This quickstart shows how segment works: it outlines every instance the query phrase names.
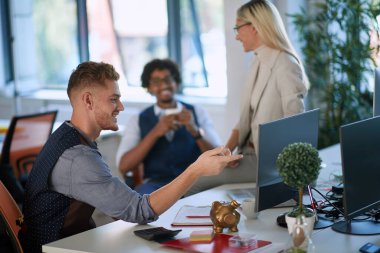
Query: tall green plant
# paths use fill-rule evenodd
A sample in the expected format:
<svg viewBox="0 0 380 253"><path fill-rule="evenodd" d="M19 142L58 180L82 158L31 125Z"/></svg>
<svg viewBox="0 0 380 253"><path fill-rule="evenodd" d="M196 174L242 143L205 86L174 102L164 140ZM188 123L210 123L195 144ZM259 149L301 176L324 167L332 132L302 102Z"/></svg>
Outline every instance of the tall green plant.
<svg viewBox="0 0 380 253"><path fill-rule="evenodd" d="M373 50L379 50L370 48L370 31L374 30L379 36L379 28L375 17L380 14L380 2L375 3L367 0L324 0L309 6L308 10L304 9L298 14L290 15L297 31L302 44L301 48L304 58L305 68L311 83L308 99L309 107L313 108L317 107L321 108L319 143L320 148L339 142L339 126L372 116L372 97L368 89L367 74L373 72L375 64Z"/></svg>

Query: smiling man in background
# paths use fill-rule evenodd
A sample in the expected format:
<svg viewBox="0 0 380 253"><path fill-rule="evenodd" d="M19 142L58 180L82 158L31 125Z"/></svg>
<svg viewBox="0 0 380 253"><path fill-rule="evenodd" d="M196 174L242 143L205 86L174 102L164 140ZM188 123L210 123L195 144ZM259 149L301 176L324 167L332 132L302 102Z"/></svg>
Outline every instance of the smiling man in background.
<svg viewBox="0 0 380 253"><path fill-rule="evenodd" d="M117 164L121 173L125 174L129 171L136 170L141 163L143 165L144 179L144 183L136 187L135 190L142 194L150 193L168 183L184 171L202 153L215 147L220 145L220 139L215 131L211 120L204 109L176 100L175 95L181 82L181 77L177 65L172 61L168 59L154 59L146 64L141 76L142 86L148 90L148 92L156 98L156 103L142 111L139 115L135 115L130 118L126 124L126 128L117 153Z"/></svg>

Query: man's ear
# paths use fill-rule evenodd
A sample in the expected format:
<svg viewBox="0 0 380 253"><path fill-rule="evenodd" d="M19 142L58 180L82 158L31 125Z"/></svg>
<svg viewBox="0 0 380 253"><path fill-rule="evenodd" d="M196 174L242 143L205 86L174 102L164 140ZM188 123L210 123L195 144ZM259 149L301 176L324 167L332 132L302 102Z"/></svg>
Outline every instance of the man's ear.
<svg viewBox="0 0 380 253"><path fill-rule="evenodd" d="M94 105L93 102L93 95L89 92L84 92L82 95L82 101L84 105L85 105L88 110L92 110Z"/></svg>

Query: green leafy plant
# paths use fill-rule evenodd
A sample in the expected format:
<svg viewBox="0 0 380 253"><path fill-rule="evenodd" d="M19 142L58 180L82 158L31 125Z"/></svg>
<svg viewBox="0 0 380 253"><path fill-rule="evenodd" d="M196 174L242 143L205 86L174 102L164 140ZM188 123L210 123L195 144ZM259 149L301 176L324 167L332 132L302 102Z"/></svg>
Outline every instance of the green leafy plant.
<svg viewBox="0 0 380 253"><path fill-rule="evenodd" d="M357 121L372 116L372 93L368 91L369 86L367 78L373 71L376 65L374 58L380 46L371 46L371 39L370 35L379 38L379 26L375 18L380 14L380 0L375 0L323 0L325 1L309 2L307 8L302 9L298 14L290 15L301 43L301 48L306 70L311 86L307 100L309 108L321 108L320 120L319 147L325 147L339 142L339 129L341 125Z"/></svg>
<svg viewBox="0 0 380 253"><path fill-rule="evenodd" d="M321 159L319 156L318 150L308 143L299 142L290 144L284 148L278 156L276 163L280 175L283 179L284 183L291 187L298 189L299 201L299 207L292 211L289 215L293 217L297 217L298 215L303 214L306 216L312 215L308 211L303 205L303 194L304 188L313 182L317 179L320 171L321 165Z"/></svg>

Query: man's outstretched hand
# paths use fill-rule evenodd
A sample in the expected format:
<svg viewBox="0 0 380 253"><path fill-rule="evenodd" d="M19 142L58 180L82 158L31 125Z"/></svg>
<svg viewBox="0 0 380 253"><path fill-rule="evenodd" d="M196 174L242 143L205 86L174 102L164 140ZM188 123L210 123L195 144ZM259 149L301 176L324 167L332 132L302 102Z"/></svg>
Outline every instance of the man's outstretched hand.
<svg viewBox="0 0 380 253"><path fill-rule="evenodd" d="M210 176L217 175L230 163L237 160L241 159L244 155L231 155L230 149L223 147L219 147L205 152L191 165L199 174L199 176Z"/></svg>

